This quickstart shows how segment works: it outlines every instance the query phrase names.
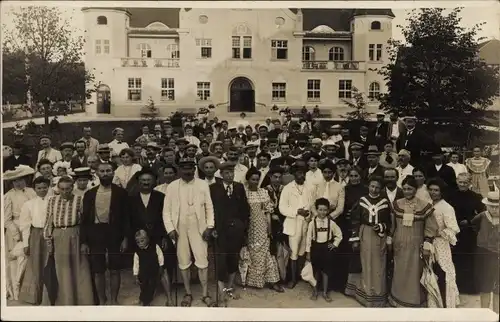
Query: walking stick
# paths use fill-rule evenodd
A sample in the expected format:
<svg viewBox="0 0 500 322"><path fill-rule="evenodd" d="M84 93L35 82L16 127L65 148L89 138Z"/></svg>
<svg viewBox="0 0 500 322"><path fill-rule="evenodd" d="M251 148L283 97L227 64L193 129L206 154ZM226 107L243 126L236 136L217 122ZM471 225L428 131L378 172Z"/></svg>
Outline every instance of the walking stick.
<svg viewBox="0 0 500 322"><path fill-rule="evenodd" d="M177 279L177 274L178 272L177 267L178 269L177 260L177 255L175 258L175 263L174 263L172 283L175 289L175 307L177 307L178 303L178 297L177 292L178 294ZM174 246L175 249L176 247L176 243L173 239L172 242Z"/></svg>
<svg viewBox="0 0 500 322"><path fill-rule="evenodd" d="M214 264L214 273L216 285L216 306L218 306L219 296L219 290L217 272L217 262L216 257L217 251L217 236L218 238L217 231L215 230L212 231L213 244Z"/></svg>

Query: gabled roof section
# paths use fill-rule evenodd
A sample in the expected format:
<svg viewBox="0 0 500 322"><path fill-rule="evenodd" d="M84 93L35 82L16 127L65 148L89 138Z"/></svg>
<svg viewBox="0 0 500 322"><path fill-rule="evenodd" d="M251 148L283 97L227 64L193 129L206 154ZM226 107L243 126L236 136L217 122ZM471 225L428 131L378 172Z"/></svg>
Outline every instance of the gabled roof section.
<svg viewBox="0 0 500 322"><path fill-rule="evenodd" d="M172 29L175 28L179 28L179 16L180 8L127 8L127 11L131 13L130 22L130 27L135 28L145 28L149 25L155 22L160 22Z"/></svg>
<svg viewBox="0 0 500 322"><path fill-rule="evenodd" d="M350 21L354 16L363 15L371 15L378 16L382 15L394 17L392 10L388 9L318 9L302 9L303 17L303 31L310 31L317 27L317 26L324 25L329 27L336 31L350 31ZM289 9L296 14L299 11L296 9Z"/></svg>

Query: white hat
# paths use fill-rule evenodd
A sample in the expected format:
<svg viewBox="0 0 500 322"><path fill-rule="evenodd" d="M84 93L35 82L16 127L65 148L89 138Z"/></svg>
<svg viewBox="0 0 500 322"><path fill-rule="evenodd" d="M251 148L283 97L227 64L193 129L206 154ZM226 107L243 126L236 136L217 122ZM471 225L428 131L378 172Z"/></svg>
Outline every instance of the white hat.
<svg viewBox="0 0 500 322"><path fill-rule="evenodd" d="M19 165L13 170L9 170L5 172L3 176L3 180L7 181L11 180L15 180L23 177L31 175L35 173L34 169L28 166L24 165Z"/></svg>
<svg viewBox="0 0 500 322"><path fill-rule="evenodd" d="M55 163L53 167L53 173L56 177L58 174L58 169L61 168L61 167L66 169L66 174L68 175L72 175L73 173L72 171L70 162L64 161L59 161Z"/></svg>
<svg viewBox="0 0 500 322"><path fill-rule="evenodd" d="M313 268L311 262L307 261L303 268L301 272L301 276L304 281L305 281L312 285L311 286L315 287L317 283L316 279L314 277Z"/></svg>
<svg viewBox="0 0 500 322"><path fill-rule="evenodd" d="M335 141L331 140L327 140L323 145L323 147L332 146L336 146L338 148L339 146Z"/></svg>
<svg viewBox="0 0 500 322"><path fill-rule="evenodd" d="M312 144L321 144L322 142L323 141L319 138L313 138L311 141Z"/></svg>
<svg viewBox="0 0 500 322"><path fill-rule="evenodd" d="M488 206L499 206L499 204L500 194L498 190L494 191L489 191L486 198L483 198L482 203Z"/></svg>

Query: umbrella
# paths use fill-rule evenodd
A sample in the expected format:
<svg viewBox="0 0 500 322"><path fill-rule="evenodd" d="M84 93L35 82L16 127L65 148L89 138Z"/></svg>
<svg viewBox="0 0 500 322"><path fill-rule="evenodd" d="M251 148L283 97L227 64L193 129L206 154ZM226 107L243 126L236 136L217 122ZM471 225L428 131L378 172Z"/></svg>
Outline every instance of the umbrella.
<svg viewBox="0 0 500 322"><path fill-rule="evenodd" d="M431 255L429 258L425 260L425 265L423 269L423 272L421 277L420 282L427 291L427 297L428 307L433 308L442 308L444 307L442 299L437 280L438 279L432 268L432 264L434 260Z"/></svg>
<svg viewBox="0 0 500 322"><path fill-rule="evenodd" d="M283 243L278 243L277 250L277 255L276 255L280 276L282 280L286 280L287 266L290 256L290 249Z"/></svg>
<svg viewBox="0 0 500 322"><path fill-rule="evenodd" d="M247 247L245 246L241 249L240 253L239 270L241 278L241 282L244 287L246 284L246 280L248 269L250 265L250 255Z"/></svg>

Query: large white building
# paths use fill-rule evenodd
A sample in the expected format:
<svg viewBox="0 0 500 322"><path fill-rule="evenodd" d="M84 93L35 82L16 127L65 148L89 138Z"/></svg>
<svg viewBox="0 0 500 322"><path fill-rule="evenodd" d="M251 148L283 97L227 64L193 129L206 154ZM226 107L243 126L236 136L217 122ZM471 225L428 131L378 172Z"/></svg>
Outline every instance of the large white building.
<svg viewBox="0 0 500 322"><path fill-rule="evenodd" d="M267 112L274 105L294 108L319 106L323 110L333 110L344 106L344 99L351 98L351 89L355 87L373 99L370 104L376 105L376 95L385 90L385 83L378 71L387 60L387 41L391 38L393 13L386 9L257 9L144 8L84 8L85 24L85 65L94 75L99 89L89 101L87 108L89 114L110 113L115 116L139 116L148 99L152 98L162 117L179 108L197 108L214 104L217 113L232 112Z"/></svg>

